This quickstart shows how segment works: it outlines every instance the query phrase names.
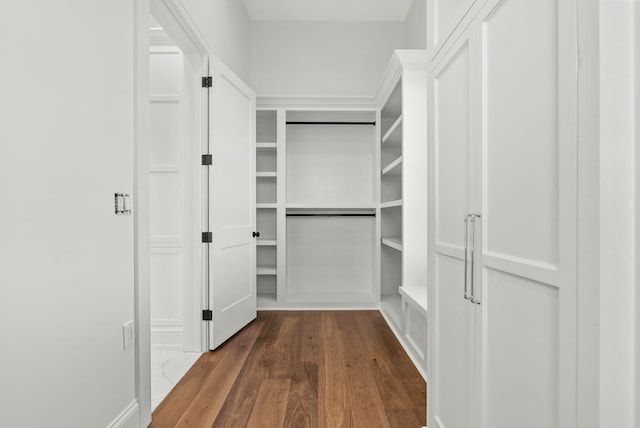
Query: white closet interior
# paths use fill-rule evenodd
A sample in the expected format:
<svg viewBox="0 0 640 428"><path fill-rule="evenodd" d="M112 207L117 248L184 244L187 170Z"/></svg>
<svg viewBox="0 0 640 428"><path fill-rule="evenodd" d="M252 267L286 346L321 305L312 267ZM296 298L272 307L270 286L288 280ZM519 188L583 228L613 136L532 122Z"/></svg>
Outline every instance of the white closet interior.
<svg viewBox="0 0 640 428"><path fill-rule="evenodd" d="M426 125L426 52L422 50L395 52L382 78L377 95L366 106L350 107L350 99L337 99L329 106L324 100L308 99L304 108L291 104L289 99L258 101L256 157L257 265L258 309L319 309L323 308L380 309L422 373L426 376L426 241L427 196L426 191L427 160Z"/></svg>
<svg viewBox="0 0 640 428"><path fill-rule="evenodd" d="M258 240L257 245L258 308L375 307L377 292L375 261L376 257L376 224L375 220L376 192L376 112L374 108L364 111L306 110L286 108L259 109L257 113L256 175L257 189L256 199Z"/></svg>

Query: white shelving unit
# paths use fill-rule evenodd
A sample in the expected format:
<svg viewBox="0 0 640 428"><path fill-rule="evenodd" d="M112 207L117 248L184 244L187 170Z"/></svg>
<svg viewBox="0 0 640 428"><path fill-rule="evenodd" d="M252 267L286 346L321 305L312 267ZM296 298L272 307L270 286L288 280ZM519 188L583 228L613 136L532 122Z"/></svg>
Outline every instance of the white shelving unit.
<svg viewBox="0 0 640 428"><path fill-rule="evenodd" d="M374 107L369 110L322 110L291 109L286 112L286 264L286 303L294 306L323 305L327 307L378 307L376 256L376 216L377 183L376 112Z"/></svg>
<svg viewBox="0 0 640 428"><path fill-rule="evenodd" d="M426 377L427 285L427 179L428 175L426 109L427 56L425 51L395 51L387 69L378 93L380 112L380 163L379 167L380 183L380 275L381 281L380 310L398 338L422 374Z"/></svg>
<svg viewBox="0 0 640 428"><path fill-rule="evenodd" d="M264 106L257 111L257 153L256 169L257 191L256 202L259 237L257 244L258 309L353 308L373 309L379 307L379 272L377 266L379 248L376 244L379 238L376 214L378 205L379 183L377 141L380 133L376 125L377 110L373 103L370 108L344 109L325 106L319 109L279 105Z"/></svg>
<svg viewBox="0 0 640 428"><path fill-rule="evenodd" d="M256 111L256 211L257 230L260 234L257 240L256 258L257 262L256 276L257 280L258 306L275 301L277 286L277 162L277 111L265 109Z"/></svg>

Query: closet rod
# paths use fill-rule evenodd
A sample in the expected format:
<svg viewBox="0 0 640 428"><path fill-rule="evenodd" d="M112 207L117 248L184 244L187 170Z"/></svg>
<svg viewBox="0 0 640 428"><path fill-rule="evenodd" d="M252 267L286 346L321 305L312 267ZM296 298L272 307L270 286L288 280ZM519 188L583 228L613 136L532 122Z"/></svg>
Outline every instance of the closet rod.
<svg viewBox="0 0 640 428"><path fill-rule="evenodd" d="M377 122L323 122L317 121L313 122L307 121L287 121L286 124L289 125L366 125L375 126Z"/></svg>
<svg viewBox="0 0 640 428"><path fill-rule="evenodd" d="M375 217L376 215L375 213L357 214L353 213L353 214L349 213L341 214L309 214L287 213L286 216L288 217L292 216L299 217Z"/></svg>

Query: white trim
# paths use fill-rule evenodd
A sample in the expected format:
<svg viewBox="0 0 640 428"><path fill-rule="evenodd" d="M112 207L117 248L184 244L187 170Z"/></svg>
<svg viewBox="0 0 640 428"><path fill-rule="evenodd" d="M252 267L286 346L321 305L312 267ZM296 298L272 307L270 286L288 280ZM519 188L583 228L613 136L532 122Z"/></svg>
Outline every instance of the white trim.
<svg viewBox="0 0 640 428"><path fill-rule="evenodd" d="M147 170L149 155L149 25L149 0L135 0L134 5L134 54L133 97L134 105L133 115L134 133L133 140L134 162L134 189L133 196L135 209L134 214L134 297L135 359L135 392L137 399L138 427L147 427L151 422L151 376L150 361L151 357L150 330L150 282L149 225L149 179Z"/></svg>
<svg viewBox="0 0 640 428"><path fill-rule="evenodd" d="M272 301L261 300L259 297L257 311L271 311L275 310L282 311L336 311L367 310L379 310L379 302L323 302L285 302L279 303L274 300Z"/></svg>
<svg viewBox="0 0 640 428"><path fill-rule="evenodd" d="M380 311L387 324L392 331L399 342L412 362L427 384L429 383L427 376L426 367L423 366L423 363L418 356L415 355L413 351L413 347L405 340L405 336L397 327L395 323L384 311Z"/></svg>
<svg viewBox="0 0 640 428"><path fill-rule="evenodd" d="M138 422L139 404L137 400L135 400L129 404L114 421L109 424L106 428L135 428L139 427Z"/></svg>
<svg viewBox="0 0 640 428"><path fill-rule="evenodd" d="M183 349L183 323L181 319L151 319L151 327L152 347L164 347L168 346Z"/></svg>
<svg viewBox="0 0 640 428"><path fill-rule="evenodd" d="M149 97L149 102L155 104L171 104L180 103L181 99L181 95L169 94L150 94Z"/></svg>
<svg viewBox="0 0 640 428"><path fill-rule="evenodd" d="M139 404L139 427L147 427L151 422L151 389L150 356L151 347L149 266L150 261L149 212L149 114L151 100L149 86L149 57L152 51L157 54L164 50L163 46L151 48L149 41L149 18L152 6L154 17L158 19L166 32L184 55L194 55L201 58L202 68L197 72L204 73L210 49L180 0L136 0L134 4L135 10L135 32L134 47L135 59L134 82L134 163L134 174L135 180L134 203L137 208L134 212L135 230L134 250L135 254L135 322L137 339L135 358L136 394ZM198 300L197 311L189 310L192 316L200 309L205 292L201 290L194 290L194 298ZM195 333L196 339L202 350L206 349L206 335ZM195 278L200 278L200 257L194 257L193 268L199 271L194 272ZM200 100L194 113L206 105ZM198 211L198 222L194 226L200 228L200 216ZM198 330L203 329L202 322L198 321Z"/></svg>
<svg viewBox="0 0 640 428"><path fill-rule="evenodd" d="M149 166L149 172L152 173L182 173L183 169L181 165L166 165L154 164Z"/></svg>
<svg viewBox="0 0 640 428"><path fill-rule="evenodd" d="M273 95L261 95L257 97L257 108L262 110L267 109L274 109L286 107L288 110L295 109L307 109L316 111L321 110L338 110L342 111L357 110L377 110L376 98L368 96L295 96Z"/></svg>
<svg viewBox="0 0 640 428"><path fill-rule="evenodd" d="M167 45L172 47L173 42L164 30L160 28L150 28L150 47L158 47Z"/></svg>

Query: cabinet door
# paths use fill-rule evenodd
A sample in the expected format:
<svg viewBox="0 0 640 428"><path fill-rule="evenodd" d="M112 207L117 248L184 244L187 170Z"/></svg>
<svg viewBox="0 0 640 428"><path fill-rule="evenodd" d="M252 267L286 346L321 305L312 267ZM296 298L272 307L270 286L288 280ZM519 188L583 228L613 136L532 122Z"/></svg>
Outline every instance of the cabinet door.
<svg viewBox="0 0 640 428"><path fill-rule="evenodd" d="M482 12L475 33L481 38L482 132L482 253L476 277L481 283L482 331L482 384L479 394L482 412L482 426L488 428L575 427L575 322L576 118L576 83L573 2L564 0L510 0L490 2Z"/></svg>
<svg viewBox="0 0 640 428"><path fill-rule="evenodd" d="M444 428L464 428L473 426L472 404L475 352L474 334L476 306L464 298L465 270L464 249L465 245L464 220L471 207L471 195L473 147L471 137L471 107L470 66L471 62L469 41L460 41L432 72L432 97L433 126L430 142L430 150L432 178L431 205L434 216L431 228L432 249L430 262L431 266L432 303L430 307L432 331L432 358L429 383L429 426Z"/></svg>

